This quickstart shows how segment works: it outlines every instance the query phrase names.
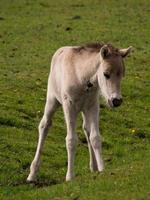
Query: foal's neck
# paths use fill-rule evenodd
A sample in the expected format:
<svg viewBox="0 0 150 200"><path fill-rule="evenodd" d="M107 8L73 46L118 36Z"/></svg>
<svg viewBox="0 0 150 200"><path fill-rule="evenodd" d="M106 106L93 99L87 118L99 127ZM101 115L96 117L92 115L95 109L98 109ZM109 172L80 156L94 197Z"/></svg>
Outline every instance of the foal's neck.
<svg viewBox="0 0 150 200"><path fill-rule="evenodd" d="M99 52L98 54L94 56L90 66L89 67L86 73L87 75L87 79L91 82L95 83L99 81L98 80L97 73L100 66L100 57Z"/></svg>

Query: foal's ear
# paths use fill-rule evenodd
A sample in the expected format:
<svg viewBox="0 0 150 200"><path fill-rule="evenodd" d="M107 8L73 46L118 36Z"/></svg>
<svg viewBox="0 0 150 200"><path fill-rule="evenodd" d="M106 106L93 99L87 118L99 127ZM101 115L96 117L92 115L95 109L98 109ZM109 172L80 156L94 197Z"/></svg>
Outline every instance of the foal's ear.
<svg viewBox="0 0 150 200"><path fill-rule="evenodd" d="M123 58L127 57L130 53L134 51L134 48L131 46L125 49L119 49L119 51L121 55Z"/></svg>
<svg viewBox="0 0 150 200"><path fill-rule="evenodd" d="M109 50L107 45L105 45L101 48L100 53L103 59L106 59L109 55Z"/></svg>

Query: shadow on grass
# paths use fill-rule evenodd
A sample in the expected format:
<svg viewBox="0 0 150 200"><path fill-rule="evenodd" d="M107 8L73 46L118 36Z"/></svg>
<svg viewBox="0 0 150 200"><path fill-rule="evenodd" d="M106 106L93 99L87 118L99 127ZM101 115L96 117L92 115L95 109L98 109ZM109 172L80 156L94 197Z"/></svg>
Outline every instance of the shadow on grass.
<svg viewBox="0 0 150 200"><path fill-rule="evenodd" d="M32 130L32 126L27 122L24 121L24 122L20 119L6 118L0 117L0 125L10 127L23 128L28 130Z"/></svg>
<svg viewBox="0 0 150 200"><path fill-rule="evenodd" d="M39 180L32 182L28 182L25 180L21 181L17 181L13 183L10 183L9 186L17 187L18 186L23 186L28 185L39 188L52 186L55 185L63 183L63 181L52 179L50 180Z"/></svg>

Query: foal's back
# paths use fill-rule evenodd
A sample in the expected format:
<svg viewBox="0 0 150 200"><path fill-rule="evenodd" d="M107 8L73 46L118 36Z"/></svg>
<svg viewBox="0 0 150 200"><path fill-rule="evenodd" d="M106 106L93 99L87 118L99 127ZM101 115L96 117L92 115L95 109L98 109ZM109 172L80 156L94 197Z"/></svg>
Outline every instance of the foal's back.
<svg viewBox="0 0 150 200"><path fill-rule="evenodd" d="M96 45L94 46L75 46L63 47L57 50L52 59L50 76L49 83L50 84L56 89L60 92L60 90L64 90L69 87L75 87L84 84L84 81L87 81L90 76L94 73L95 73L95 66L99 61L99 54L100 48L101 46Z"/></svg>

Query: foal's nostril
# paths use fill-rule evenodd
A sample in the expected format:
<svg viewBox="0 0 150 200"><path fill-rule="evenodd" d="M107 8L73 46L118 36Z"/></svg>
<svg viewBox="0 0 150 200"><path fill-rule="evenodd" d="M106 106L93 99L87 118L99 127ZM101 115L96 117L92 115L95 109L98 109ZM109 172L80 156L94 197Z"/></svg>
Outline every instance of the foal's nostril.
<svg viewBox="0 0 150 200"><path fill-rule="evenodd" d="M114 98L112 101L114 107L117 107L121 105L122 101L122 99L120 99Z"/></svg>

